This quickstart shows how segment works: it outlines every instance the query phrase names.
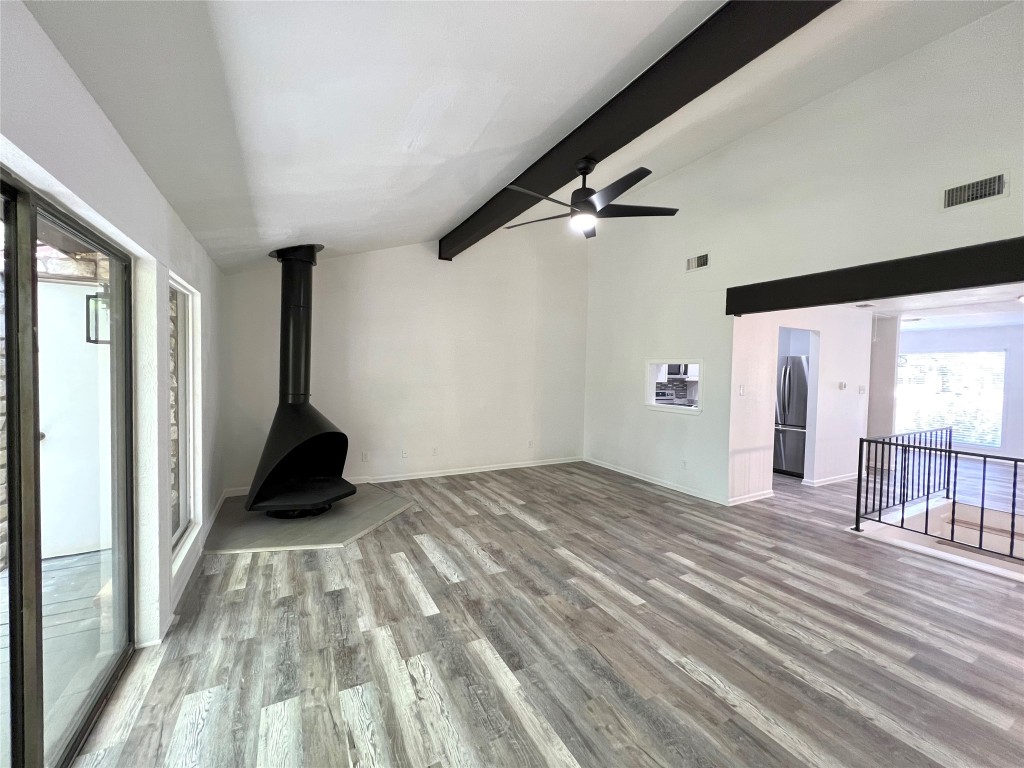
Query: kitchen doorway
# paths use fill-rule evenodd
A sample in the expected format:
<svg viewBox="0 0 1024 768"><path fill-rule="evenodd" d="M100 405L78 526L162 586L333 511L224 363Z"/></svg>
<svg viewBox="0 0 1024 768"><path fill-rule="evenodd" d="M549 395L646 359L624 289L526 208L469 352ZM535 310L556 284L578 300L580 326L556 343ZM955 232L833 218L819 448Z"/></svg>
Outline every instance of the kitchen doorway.
<svg viewBox="0 0 1024 768"><path fill-rule="evenodd" d="M817 340L812 331L798 328L780 327L778 334L778 354L776 364L775 397L775 421L773 473L804 479L807 455L813 456L814 442L814 420L816 405L816 376L817 350L811 348L817 346Z"/></svg>

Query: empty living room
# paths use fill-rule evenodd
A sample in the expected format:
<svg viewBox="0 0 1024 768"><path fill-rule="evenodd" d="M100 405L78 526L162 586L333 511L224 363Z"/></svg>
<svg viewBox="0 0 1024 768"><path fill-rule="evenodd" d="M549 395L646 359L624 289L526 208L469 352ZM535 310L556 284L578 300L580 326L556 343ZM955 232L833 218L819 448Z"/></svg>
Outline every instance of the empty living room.
<svg viewBox="0 0 1024 768"><path fill-rule="evenodd" d="M1 0L0 5L0 190L3 232L0 337L0 768L771 768L1020 767L1024 752L1024 0Z"/></svg>

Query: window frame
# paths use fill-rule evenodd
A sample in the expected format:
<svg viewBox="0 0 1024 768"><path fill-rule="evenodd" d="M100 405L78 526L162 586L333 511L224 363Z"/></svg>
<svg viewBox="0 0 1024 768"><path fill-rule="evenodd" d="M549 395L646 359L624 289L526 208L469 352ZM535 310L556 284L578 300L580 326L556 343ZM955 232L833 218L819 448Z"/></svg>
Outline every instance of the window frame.
<svg viewBox="0 0 1024 768"><path fill-rule="evenodd" d="M171 546L173 555L178 555L201 519L195 491L198 477L197 465L200 452L197 439L198 405L197 324L196 320L199 292L175 274L170 273L168 283L168 302L172 291L185 301L185 323L181 323L181 303L178 307L177 350L176 360L179 370L184 367L184 376L178 375L176 399L178 414L178 502L180 515L178 529L171 529ZM184 355L181 349L184 340ZM168 305L168 324L170 318Z"/></svg>

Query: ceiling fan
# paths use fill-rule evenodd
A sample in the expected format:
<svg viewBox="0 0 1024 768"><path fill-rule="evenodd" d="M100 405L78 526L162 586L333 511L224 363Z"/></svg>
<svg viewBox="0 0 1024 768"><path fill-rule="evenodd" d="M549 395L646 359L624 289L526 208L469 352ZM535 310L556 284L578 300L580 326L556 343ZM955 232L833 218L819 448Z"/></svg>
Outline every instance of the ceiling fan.
<svg viewBox="0 0 1024 768"><path fill-rule="evenodd" d="M509 189L558 204L570 209L569 213L533 220L504 227L510 229L543 221L569 217L571 226L589 238L596 236L596 223L598 219L649 216L673 216L679 211L675 208L613 204L614 200L652 173L649 169L640 167L599 191L587 187L587 176L593 172L597 161L591 158L584 158L576 162L576 168L582 179L582 188L573 191L569 204L515 185L507 185Z"/></svg>

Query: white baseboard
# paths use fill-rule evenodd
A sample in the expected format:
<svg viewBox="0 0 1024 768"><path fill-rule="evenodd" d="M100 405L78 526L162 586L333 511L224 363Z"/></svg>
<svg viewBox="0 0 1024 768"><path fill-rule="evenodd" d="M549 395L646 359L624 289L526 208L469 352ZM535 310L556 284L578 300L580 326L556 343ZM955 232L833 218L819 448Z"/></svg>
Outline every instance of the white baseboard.
<svg viewBox="0 0 1024 768"><path fill-rule="evenodd" d="M801 484L813 487L819 487L856 478L858 473L854 472L846 474L814 480L802 479Z"/></svg>
<svg viewBox="0 0 1024 768"><path fill-rule="evenodd" d="M735 497L730 497L726 503L728 507L737 505L774 497L774 491L770 490L761 491Z"/></svg>
<svg viewBox="0 0 1024 768"><path fill-rule="evenodd" d="M676 484L613 464L592 458L584 458L583 461L662 487L711 502L721 504L720 500L707 497L700 492L692 488Z"/></svg>
<svg viewBox="0 0 1024 768"><path fill-rule="evenodd" d="M220 510L227 498L238 496L246 496L250 489L247 487L241 487L237 488L228 488L223 491L217 503L213 516L210 521L211 526L215 520Z"/></svg>
<svg viewBox="0 0 1024 768"><path fill-rule="evenodd" d="M582 457L567 457L552 459L532 460L499 464L457 468L431 470L422 472L390 475L359 477L351 477L347 479L354 484L367 483L381 483L424 478L466 474L536 466L540 466L583 461Z"/></svg>
<svg viewBox="0 0 1024 768"><path fill-rule="evenodd" d="M373 483L382 483L425 478L476 473L537 466L541 466L585 461L582 457L569 457L565 458L534 460L499 464L457 468L449 468L410 473L375 476L350 476L345 478L354 485ZM249 487L224 489L217 506L217 513L227 498L247 495Z"/></svg>

